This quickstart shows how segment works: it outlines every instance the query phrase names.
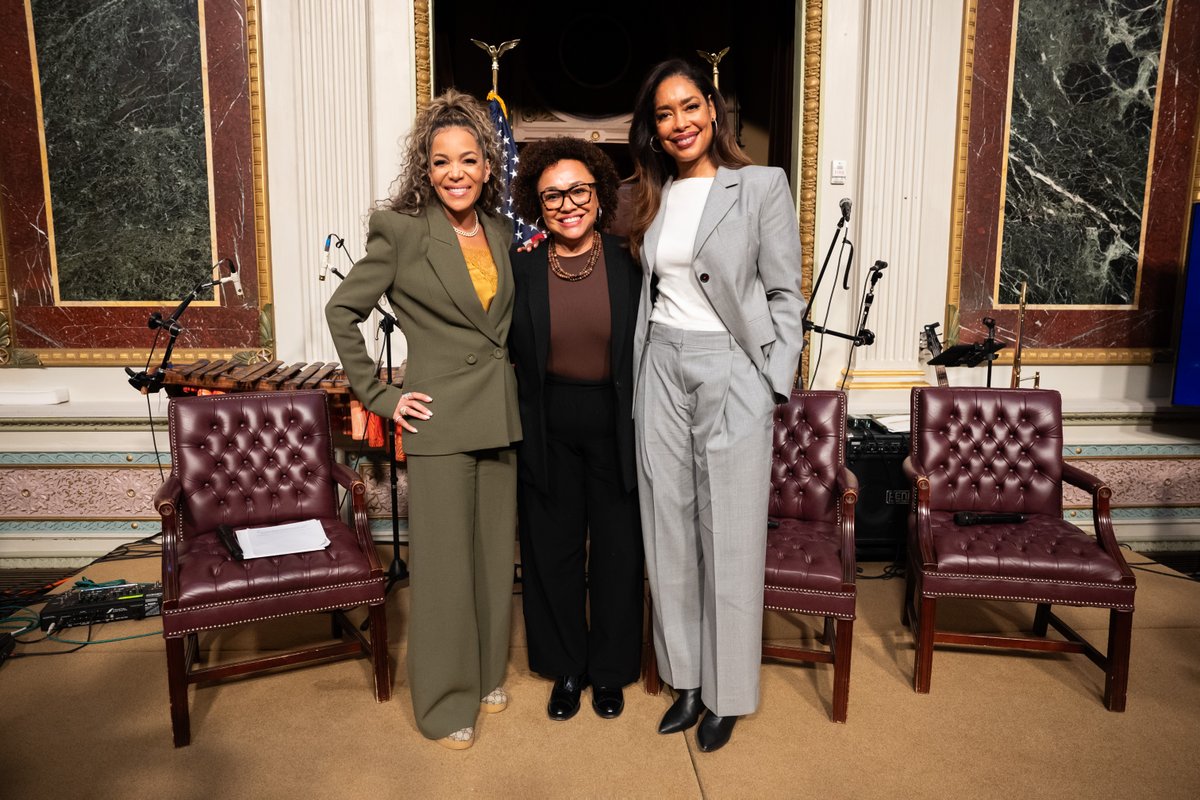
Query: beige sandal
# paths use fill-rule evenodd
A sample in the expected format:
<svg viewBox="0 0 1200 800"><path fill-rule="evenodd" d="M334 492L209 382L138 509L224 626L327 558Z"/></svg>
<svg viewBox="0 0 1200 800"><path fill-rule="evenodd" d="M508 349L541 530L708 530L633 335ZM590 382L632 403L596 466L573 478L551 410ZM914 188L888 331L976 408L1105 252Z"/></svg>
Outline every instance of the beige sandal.
<svg viewBox="0 0 1200 800"><path fill-rule="evenodd" d="M498 713L505 710L508 704L509 700L508 696L503 687L498 687L493 690L481 700L481 706L483 711L487 713Z"/></svg>
<svg viewBox="0 0 1200 800"><path fill-rule="evenodd" d="M467 727L454 732L443 738L436 740L440 745L452 750L464 750L470 748L473 743L473 727Z"/></svg>

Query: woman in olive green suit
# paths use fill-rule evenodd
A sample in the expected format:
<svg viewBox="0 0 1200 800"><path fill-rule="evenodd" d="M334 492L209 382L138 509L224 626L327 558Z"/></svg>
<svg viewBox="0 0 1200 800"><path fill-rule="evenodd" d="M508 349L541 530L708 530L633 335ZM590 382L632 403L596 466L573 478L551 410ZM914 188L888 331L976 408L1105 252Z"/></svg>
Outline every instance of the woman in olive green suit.
<svg viewBox="0 0 1200 800"><path fill-rule="evenodd" d="M408 471L411 601L407 662L415 716L422 734L454 750L471 747L477 713L503 711L508 699L501 685L508 654L516 512L516 463L513 444L521 438L515 376L506 347L515 295L509 258L510 224L490 211L498 206L499 190L491 168L501 162L487 112L474 98L450 89L421 111L407 140L405 162L394 197L370 218L366 256L356 264L325 307L329 328L354 392L372 412L394 418L403 429ZM409 345L404 390L381 382L358 326L385 293Z"/></svg>

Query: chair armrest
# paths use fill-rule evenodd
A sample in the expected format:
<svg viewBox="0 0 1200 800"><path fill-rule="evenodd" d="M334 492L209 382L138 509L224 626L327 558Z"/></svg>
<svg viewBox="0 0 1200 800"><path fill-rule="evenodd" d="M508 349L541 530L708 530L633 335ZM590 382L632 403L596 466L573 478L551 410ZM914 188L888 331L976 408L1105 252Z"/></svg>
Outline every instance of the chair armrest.
<svg viewBox="0 0 1200 800"><path fill-rule="evenodd" d="M171 516L177 514L177 503L183 489L177 477L172 471L154 494L153 501L156 510L162 517Z"/></svg>
<svg viewBox="0 0 1200 800"><path fill-rule="evenodd" d="M1063 482L1084 490L1093 495L1107 485L1097 477L1070 463L1063 461L1062 478Z"/></svg>
<svg viewBox="0 0 1200 800"><path fill-rule="evenodd" d="M1083 489L1092 496L1093 522L1097 539L1102 547L1116 562L1122 573L1123 579L1133 582L1133 574L1126 563L1115 538L1111 514L1111 488L1099 478L1068 462L1063 462L1062 479L1064 483Z"/></svg>
<svg viewBox="0 0 1200 800"><path fill-rule="evenodd" d="M842 582L844 590L848 590L855 584L857 571L855 535L855 508L859 495L859 486L857 477L844 464L837 474L836 485L839 496L838 516L840 523L840 534L842 559Z"/></svg>
<svg viewBox="0 0 1200 800"><path fill-rule="evenodd" d="M179 596L177 550L178 541L181 534L181 520L179 504L182 492L182 487L176 474L172 471L154 494L153 503L161 518L162 542L162 580L164 592L162 603L164 608L173 608Z"/></svg>
<svg viewBox="0 0 1200 800"><path fill-rule="evenodd" d="M382 574L382 568L372 539L365 497L366 487L358 473L340 462L333 462L333 476L337 483L346 489L351 496L353 524L361 548L367 556L372 576L378 573Z"/></svg>
<svg viewBox="0 0 1200 800"><path fill-rule="evenodd" d="M931 484L928 476L918 473L909 455L902 463L902 470L912 483L914 498L914 514L918 547L922 564L925 569L934 569L935 563L930 521L931 501Z"/></svg>

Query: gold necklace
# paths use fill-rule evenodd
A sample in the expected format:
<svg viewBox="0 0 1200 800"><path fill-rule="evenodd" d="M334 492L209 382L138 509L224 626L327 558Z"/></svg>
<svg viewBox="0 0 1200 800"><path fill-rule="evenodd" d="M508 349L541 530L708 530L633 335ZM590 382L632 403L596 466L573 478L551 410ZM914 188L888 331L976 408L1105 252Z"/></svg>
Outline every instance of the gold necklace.
<svg viewBox="0 0 1200 800"><path fill-rule="evenodd" d="M583 280L591 274L599 258L601 250L602 240L598 231L594 231L592 248L586 266L578 273L567 272L560 263L553 238L549 241L548 259L552 272L561 279L571 282Z"/></svg>
<svg viewBox="0 0 1200 800"><path fill-rule="evenodd" d="M475 214L475 224L472 230L467 231L455 227L452 222L452 228L457 235L468 238L476 236L479 233L481 221L477 212Z"/></svg>

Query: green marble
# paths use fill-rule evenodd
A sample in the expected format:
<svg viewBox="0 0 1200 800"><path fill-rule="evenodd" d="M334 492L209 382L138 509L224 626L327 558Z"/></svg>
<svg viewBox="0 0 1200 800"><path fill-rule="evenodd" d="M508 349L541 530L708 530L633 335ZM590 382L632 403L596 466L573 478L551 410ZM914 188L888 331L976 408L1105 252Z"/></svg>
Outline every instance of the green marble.
<svg viewBox="0 0 1200 800"><path fill-rule="evenodd" d="M60 298L69 301L150 301L182 298L211 271L212 254L200 37L197 0L31 0L46 141Z"/></svg>
<svg viewBox="0 0 1200 800"><path fill-rule="evenodd" d="M1130 305L1135 295L1143 210L1166 0L1021 0L1018 15L999 295L1000 303L1018 303L1020 282L1027 281L1029 304Z"/></svg>

